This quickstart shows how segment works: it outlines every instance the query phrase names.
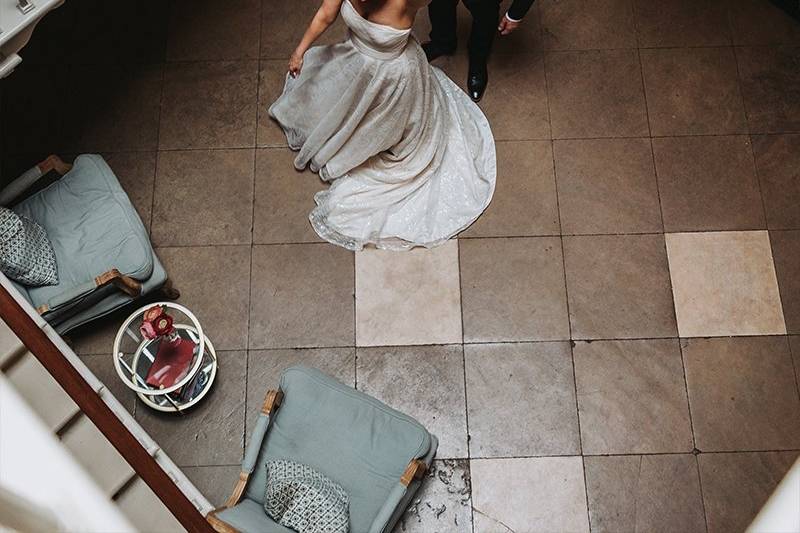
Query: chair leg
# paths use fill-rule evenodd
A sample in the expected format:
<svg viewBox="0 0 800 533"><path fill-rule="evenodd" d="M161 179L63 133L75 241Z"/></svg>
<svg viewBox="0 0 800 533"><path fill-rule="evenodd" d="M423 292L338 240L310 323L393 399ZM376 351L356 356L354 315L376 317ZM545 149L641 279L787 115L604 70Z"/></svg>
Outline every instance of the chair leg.
<svg viewBox="0 0 800 533"><path fill-rule="evenodd" d="M172 300L176 300L180 298L180 291L173 286L172 280L169 277L162 286L161 291L165 298Z"/></svg>

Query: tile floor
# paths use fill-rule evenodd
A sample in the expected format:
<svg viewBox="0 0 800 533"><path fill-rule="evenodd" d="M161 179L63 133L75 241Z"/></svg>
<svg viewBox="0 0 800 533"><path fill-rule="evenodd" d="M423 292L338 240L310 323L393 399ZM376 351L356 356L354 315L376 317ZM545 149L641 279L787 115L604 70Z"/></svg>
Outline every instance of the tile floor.
<svg viewBox="0 0 800 533"><path fill-rule="evenodd" d="M483 105L497 138L498 191L487 213L458 239L432 251L350 253L319 241L305 220L319 179L294 170L284 137L266 116L266 107L280 91L285 61L317 0L135 1L72 0L44 19L15 74L0 83L1 176L5 182L47 153L101 152L108 158L150 230L159 255L222 355L219 381L207 401L181 419L151 413L116 382L108 353L120 314L71 335L78 352L215 504L223 502L235 480L243 446L263 395L284 367L298 362L314 366L419 418L442 439L436 469L396 531L455 532L611 531L729 532L743 530L800 451L800 97L800 25L763 0L538 0L520 32L499 41L491 65L491 84ZM466 76L464 46L456 56L437 62L461 84ZM332 43L344 35L340 21L322 39ZM428 26L424 15L416 29L423 36ZM462 38L470 20L462 8Z"/></svg>

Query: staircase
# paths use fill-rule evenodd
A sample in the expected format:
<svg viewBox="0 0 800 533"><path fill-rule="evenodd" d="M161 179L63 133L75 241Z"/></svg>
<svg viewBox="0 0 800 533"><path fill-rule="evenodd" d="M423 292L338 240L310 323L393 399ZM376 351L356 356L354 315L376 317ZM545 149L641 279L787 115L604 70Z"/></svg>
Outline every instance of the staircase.
<svg viewBox="0 0 800 533"><path fill-rule="evenodd" d="M113 524L95 529L87 529L87 521L69 524L70 517L60 512L56 513L66 531L76 529L102 531L119 530L125 519L138 531L153 532L179 532L198 529L196 521L184 527L165 504L86 414L70 396L53 376L27 348L5 322L0 322L0 389L5 389L2 396L6 401L0 407L0 451L27 449L18 440L24 432L20 425L27 426L27 420L18 416L14 422L10 417L28 409L37 420L31 424L45 429L47 434L35 438L43 443L50 438L65 452L64 456L81 467L104 501L90 502L93 508L112 517L116 514L124 517L120 523ZM116 399L42 319L29 313L36 324L92 389L193 505L202 517L213 508L209 503ZM10 478L11 464L18 468L24 461L30 480L21 486L41 484L62 485L64 491L77 490L81 480L60 479L56 473L59 462L51 457L40 457L32 453L17 453L18 457L0 457L0 489L25 497L12 486L15 481ZM26 404L13 412L8 412L17 397ZM3 276L0 282L14 296L13 290ZM3 305L3 319L7 321L8 305ZM0 512L0 531L4 525L4 514ZM0 510L5 502L0 492ZM52 456L62 457L61 452L52 452ZM90 495L84 493L80 499L85 501ZM47 500L33 504L49 504Z"/></svg>

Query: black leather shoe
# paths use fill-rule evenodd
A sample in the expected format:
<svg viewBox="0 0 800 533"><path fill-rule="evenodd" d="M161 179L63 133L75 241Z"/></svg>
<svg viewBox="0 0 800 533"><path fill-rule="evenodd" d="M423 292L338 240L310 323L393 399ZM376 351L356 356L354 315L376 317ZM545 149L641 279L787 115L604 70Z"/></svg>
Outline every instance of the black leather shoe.
<svg viewBox="0 0 800 533"><path fill-rule="evenodd" d="M454 46L449 47L438 43L430 42L422 43L422 47L425 53L426 57L429 62L434 60L442 56L447 56L452 55L455 51L456 47Z"/></svg>
<svg viewBox="0 0 800 533"><path fill-rule="evenodd" d="M487 67L477 68L470 67L467 82L467 92L472 100L477 103L482 99L488 83L488 72L486 68Z"/></svg>

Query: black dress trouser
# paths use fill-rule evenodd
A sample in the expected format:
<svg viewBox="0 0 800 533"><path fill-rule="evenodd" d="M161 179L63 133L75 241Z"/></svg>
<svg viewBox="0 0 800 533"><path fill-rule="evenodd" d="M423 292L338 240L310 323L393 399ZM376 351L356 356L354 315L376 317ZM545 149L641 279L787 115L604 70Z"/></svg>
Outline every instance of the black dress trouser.
<svg viewBox="0 0 800 533"><path fill-rule="evenodd" d="M470 64L474 66L482 66L486 64L499 23L500 0L462 0L472 15L473 21L468 44ZM431 41L444 49L455 48L457 44L457 16L456 11L459 0L433 0L429 5L429 14L433 30L430 34Z"/></svg>

